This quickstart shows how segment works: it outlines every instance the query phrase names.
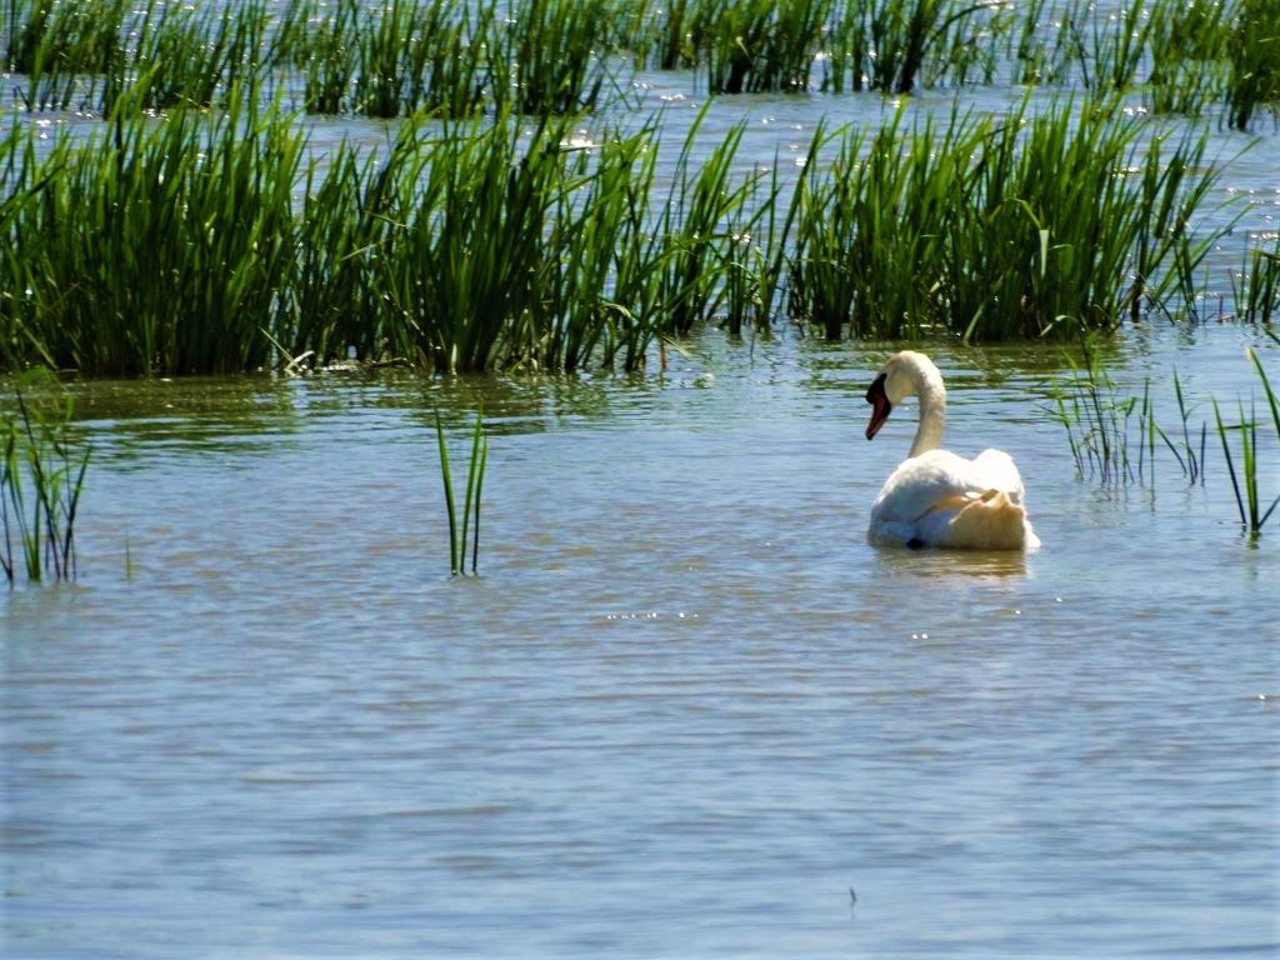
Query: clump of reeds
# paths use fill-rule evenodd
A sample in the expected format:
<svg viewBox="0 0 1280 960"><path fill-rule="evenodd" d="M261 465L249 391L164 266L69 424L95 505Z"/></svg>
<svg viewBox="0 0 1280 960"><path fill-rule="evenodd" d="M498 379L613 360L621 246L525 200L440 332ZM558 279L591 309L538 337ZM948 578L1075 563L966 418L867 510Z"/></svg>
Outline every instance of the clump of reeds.
<svg viewBox="0 0 1280 960"><path fill-rule="evenodd" d="M305 140L278 110L259 111L254 96L233 84L220 112L177 111L158 122L139 114L135 100L149 96L145 84L122 94L106 128L74 150L65 140L40 159L12 133L0 150L19 161L2 175L13 189L0 217L9 252L0 256L8 274L2 288L25 293L10 297L0 318L4 359L14 368L33 358L56 367L125 375L167 372L234 372L263 366L272 350L261 332L289 278L296 252L292 193L298 180Z"/></svg>
<svg viewBox="0 0 1280 960"><path fill-rule="evenodd" d="M742 0L730 4L702 3L692 23L692 33L705 61L709 88L712 93L793 92L806 90L824 29L835 6L834 0Z"/></svg>
<svg viewBox="0 0 1280 960"><path fill-rule="evenodd" d="M853 335L891 339L948 331L968 340L1077 335L1083 331L1108 331L1152 306L1165 310L1170 299L1190 299L1193 273L1218 233L1194 236L1187 230L1191 215L1206 200L1217 177L1203 164L1206 136L1169 146L1160 138L1141 149L1139 126L1120 117L1116 101L1090 101L1043 116L1027 117L1025 103L1001 120L955 113L941 130L931 118L912 131L904 128L902 111L870 138L857 131L844 132L830 177L808 177L797 191L796 250L790 268L792 313L836 336L845 323Z"/></svg>
<svg viewBox="0 0 1280 960"><path fill-rule="evenodd" d="M0 545L0 568L11 586L16 580L20 565L29 581L75 579L75 524L91 449L68 435L73 399L57 385L58 400L41 403L23 391L29 387L47 387L52 378L46 371L36 370L22 376L14 390L15 413L6 413L0 423L0 444L4 445L0 476L0 523L3 527L3 541ZM21 560L14 559L15 540Z"/></svg>
<svg viewBox="0 0 1280 960"><path fill-rule="evenodd" d="M1258 436L1258 421L1256 403L1251 400L1249 414L1246 418L1243 401L1239 401L1239 422L1229 425L1224 423L1217 401L1213 400L1215 422L1242 525L1251 539L1256 539L1280 502L1280 494L1264 509L1259 489ZM1247 353L1260 379L1275 428L1277 440L1280 440L1280 402L1256 350L1249 348ZM1238 433L1240 453L1239 469L1229 441L1229 433Z"/></svg>
<svg viewBox="0 0 1280 960"><path fill-rule="evenodd" d="M1259 105L1269 102L1275 109L1280 102L1280 31L1280 5L1271 0L1239 0L1235 24L1228 41L1230 68L1226 98L1230 125L1237 129L1247 129Z"/></svg>
<svg viewBox="0 0 1280 960"><path fill-rule="evenodd" d="M483 428L482 413L478 412L472 434L469 462L461 522L459 522L447 442L441 417L438 408L435 415L440 467L448 520L450 547L450 572L452 576L462 576L467 574L468 545L470 548L470 574L477 574L482 492L488 453L488 441Z"/></svg>
<svg viewBox="0 0 1280 960"><path fill-rule="evenodd" d="M1068 357L1072 372L1070 388L1056 395L1056 417L1065 430L1078 474L1097 477L1104 484L1129 482L1140 477L1139 460L1150 453L1154 470L1154 439L1156 434L1148 384L1141 398L1120 395L1097 350L1086 340L1083 345L1083 365ZM1133 432L1133 421L1137 420L1137 437ZM1131 445L1139 452L1131 456Z"/></svg>
<svg viewBox="0 0 1280 960"><path fill-rule="evenodd" d="M575 4L557 0L516 0L510 24L497 42L507 61L514 64L514 80L519 111L531 115L557 114L574 115L596 107L607 90L616 83L611 74L611 62L605 55L608 50L611 18L615 15L613 0L584 0Z"/></svg>
<svg viewBox="0 0 1280 960"><path fill-rule="evenodd" d="M1239 274L1232 274L1233 297L1239 317L1248 322L1269 325L1276 316L1280 316L1280 240L1274 251L1256 249L1246 252L1245 269Z"/></svg>
<svg viewBox="0 0 1280 960"><path fill-rule="evenodd" d="M1072 372L1069 388L1056 390L1053 416L1065 429L1078 475L1095 477L1104 484L1127 484L1133 482L1155 482L1156 454L1162 445L1172 454L1182 475L1191 483L1203 483L1207 424L1202 423L1197 437L1190 424L1191 411L1176 369L1172 375L1181 425L1180 435L1172 438L1156 420L1150 380L1145 381L1141 396L1123 395L1111 377L1097 344L1087 339L1082 342L1082 363L1069 356L1067 360Z"/></svg>
<svg viewBox="0 0 1280 960"><path fill-rule="evenodd" d="M207 106L213 104L218 94L233 83L249 84L256 75L266 36L268 16L265 0L257 0L225 7L173 5L150 0L138 28L136 45L131 55L133 71L146 88L138 103L149 109L163 109L179 105ZM115 98L107 98L103 106L113 106ZM118 95L122 80L113 91Z"/></svg>

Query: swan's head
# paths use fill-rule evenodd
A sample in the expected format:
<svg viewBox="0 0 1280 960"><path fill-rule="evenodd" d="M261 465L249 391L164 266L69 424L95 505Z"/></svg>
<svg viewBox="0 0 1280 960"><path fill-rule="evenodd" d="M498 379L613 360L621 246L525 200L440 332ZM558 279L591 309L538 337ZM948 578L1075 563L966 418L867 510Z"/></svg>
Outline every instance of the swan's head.
<svg viewBox="0 0 1280 960"><path fill-rule="evenodd" d="M922 353L911 351L901 351L887 361L866 393L866 399L873 407L871 418L866 429L866 436L869 441L875 436L888 418L894 407L902 403L907 397L927 391L945 396L940 373L930 359Z"/></svg>

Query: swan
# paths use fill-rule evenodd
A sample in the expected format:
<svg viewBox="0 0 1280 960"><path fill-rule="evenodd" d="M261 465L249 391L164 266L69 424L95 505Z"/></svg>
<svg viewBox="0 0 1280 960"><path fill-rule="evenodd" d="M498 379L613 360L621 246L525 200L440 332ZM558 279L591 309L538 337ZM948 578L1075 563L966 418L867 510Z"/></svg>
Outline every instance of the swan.
<svg viewBox="0 0 1280 960"><path fill-rule="evenodd" d="M971 460L940 448L945 421L946 392L941 374L931 360L920 352L902 351L889 358L865 395L873 410L865 432L868 441L875 437L895 407L912 395L919 396L919 424L908 458L895 469L883 485L871 512L868 540L877 545L1031 551L1041 545L1026 516L1023 482L1010 455L990 448Z"/></svg>

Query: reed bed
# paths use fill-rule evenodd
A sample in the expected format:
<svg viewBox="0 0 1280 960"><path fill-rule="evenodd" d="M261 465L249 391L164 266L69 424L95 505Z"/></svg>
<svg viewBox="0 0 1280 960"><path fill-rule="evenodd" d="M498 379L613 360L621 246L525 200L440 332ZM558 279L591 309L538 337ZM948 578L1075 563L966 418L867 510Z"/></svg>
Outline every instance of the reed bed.
<svg viewBox="0 0 1280 960"><path fill-rule="evenodd" d="M1270 6L1250 0L1214 4L1132 0L1114 20L1091 19L1084 0L1041 0L1023 5L937 0L677 0L504 1L361 0L254 0L220 7L4 0L0 32L24 109L64 109L77 98L104 111L102 126L85 142L40 146L18 116L0 136L0 366L16 370L35 364L117 375L222 372L347 359L408 361L436 371L643 366L651 344L720 322L736 334L787 318L832 338L1074 339L1155 313L1176 318L1194 312L1199 267L1226 226L1191 232L1217 185L1204 136L1153 139L1117 96L1070 95L1039 116L1024 102L1002 117L964 114L909 125L905 108L877 132L819 129L795 178L738 163L743 126L710 150L695 149L700 123L679 147L664 147L659 121L606 121L601 108L626 96L633 62L696 71L713 91L902 90L1002 76L1107 89L1141 83L1177 110L1207 96L1227 102L1229 72L1241 66L1252 107L1276 98L1266 39L1280 30ZM384 148L311 152L298 111L400 118ZM1235 282L1238 311L1253 322L1271 323L1280 286L1280 256L1257 250Z"/></svg>
<svg viewBox="0 0 1280 960"><path fill-rule="evenodd" d="M148 74L154 105L212 102L233 83L302 92L296 108L316 113L398 117L426 108L460 116L476 110L573 113L611 103L628 93L631 65L697 71L711 94L875 90L888 93L992 83L1047 85L1092 91L1143 90L1153 111L1195 115L1216 108L1231 126L1245 130L1280 101L1280 69L1273 51L1280 40L1280 9L1270 0L1129 0L1111 17L1087 0L623 0L478 0L462 4L443 0L297 0L185 6L151 0L139 7L120 0L5 0L0 5L0 32L17 99L28 109L108 111L119 94Z"/></svg>
<svg viewBox="0 0 1280 960"><path fill-rule="evenodd" d="M1139 122L1122 117L1117 101L1088 101L1033 118L1022 105L1004 117L953 116L908 127L903 111L876 133L818 129L792 192L771 172L737 165L742 126L694 161L700 124L694 124L659 191L654 178L663 139L656 120L627 132L579 114L523 117L516 106L494 117L414 115L383 150L337 148L320 167L295 119L275 100L263 109L258 88L230 85L216 110L177 108L157 118L139 106L154 97L146 78L120 95L105 125L86 142L37 151L31 128L14 123L0 139L0 232L0 366L17 370L34 363L115 375L226 372L267 367L296 358L410 361L431 370L637 368L656 339L685 335L703 323L766 328L781 312L832 337L917 338L941 334L979 341L1103 334L1152 310L1173 316L1193 308L1197 267L1226 226L1193 234L1188 226L1211 198L1216 176L1205 160L1206 138L1141 143ZM1274 298L1274 262L1261 258L1248 294L1264 306Z"/></svg>
<svg viewBox="0 0 1280 960"><path fill-rule="evenodd" d="M1193 236L1186 226L1210 194L1216 179L1204 164L1207 136L1171 145L1161 140L1140 151L1138 124L1120 119L1116 104L1103 101L1037 118L1026 115L1025 105L1001 120L956 113L944 126L930 119L914 130L904 129L901 114L870 137L856 130L844 133L830 177L805 179L796 195L801 206L790 278L791 312L837 338L845 324L858 337L908 338L948 332L969 340L1077 336L1088 331L1109 331L1153 306L1167 312L1193 299L1194 273L1218 233Z"/></svg>

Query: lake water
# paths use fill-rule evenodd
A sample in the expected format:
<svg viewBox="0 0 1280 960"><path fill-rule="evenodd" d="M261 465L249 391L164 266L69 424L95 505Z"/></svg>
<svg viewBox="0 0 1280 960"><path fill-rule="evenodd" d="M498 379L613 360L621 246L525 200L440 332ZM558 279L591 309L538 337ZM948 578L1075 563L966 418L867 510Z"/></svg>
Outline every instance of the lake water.
<svg viewBox="0 0 1280 960"><path fill-rule="evenodd" d="M1252 546L1241 535L1220 451L1210 445L1207 483L1189 487L1165 450L1154 482L1115 487L1080 478L1045 398L1066 376L1058 351L935 351L952 389L948 446L966 454L997 444L1019 460L1043 549L1027 558L874 550L863 541L871 500L910 443L915 407L902 408L870 445L862 393L887 351L811 342L785 330L775 341L738 346L710 333L643 377L427 380L405 373L80 385L80 414L96 448L79 532L80 580L74 585L17 588L3 599L3 890L0 941L6 957L1192 957L1260 957L1280 954L1277 802L1280 527ZM1277 351L1236 326L1127 339L1112 363L1123 390L1154 377L1158 420L1175 425L1168 375L1177 366L1203 420L1208 396L1248 398L1253 378L1241 350L1256 342L1274 373ZM478 578L451 579L431 409L445 410L460 472L468 426L480 404L491 436ZM1280 494L1280 445L1266 433L1261 489Z"/></svg>
<svg viewBox="0 0 1280 960"><path fill-rule="evenodd" d="M867 444L865 389L892 347L816 343L781 325L775 340L737 345L710 331L638 377L425 379L404 371L75 385L81 427L95 448L77 534L80 580L59 586L19 586L0 599L0 954L13 958L327 957L644 958L1229 958L1280 957L1280 515L1252 545L1241 533L1220 447L1210 436L1205 483L1189 484L1166 449L1139 483L1115 484L1079 476L1050 397L1071 379L1060 349L934 350L950 386L949 447L967 455L998 445L1019 461L1042 550L1026 557L873 550L864 541L870 503L911 442L914 404ZM1213 324L1127 327L1108 363L1124 396L1151 384L1161 426L1180 428L1171 386L1175 368L1194 404L1193 427L1261 391L1243 349L1252 344L1280 384L1280 348L1256 329ZM707 116L709 146L745 117L742 167L801 158L819 121L877 125L897 107L877 97L726 97ZM1249 212L1212 255L1204 315L1213 318L1246 249L1274 244L1280 192L1273 127L1215 135L1229 168L1215 197L1243 197ZM469 428L481 406L491 442L478 577L451 579L432 410L444 411L460 473ZM701 101L693 74L639 74L638 106L664 109L672 161ZM313 146L321 152L345 138L385 144L388 124L350 119L314 123ZM1280 443L1264 422L1259 483L1267 502L1280 493ZM1003 111L1022 91L967 89L975 110ZM917 96L910 110L950 112L951 92ZM93 118L39 117L36 123L98 129Z"/></svg>

